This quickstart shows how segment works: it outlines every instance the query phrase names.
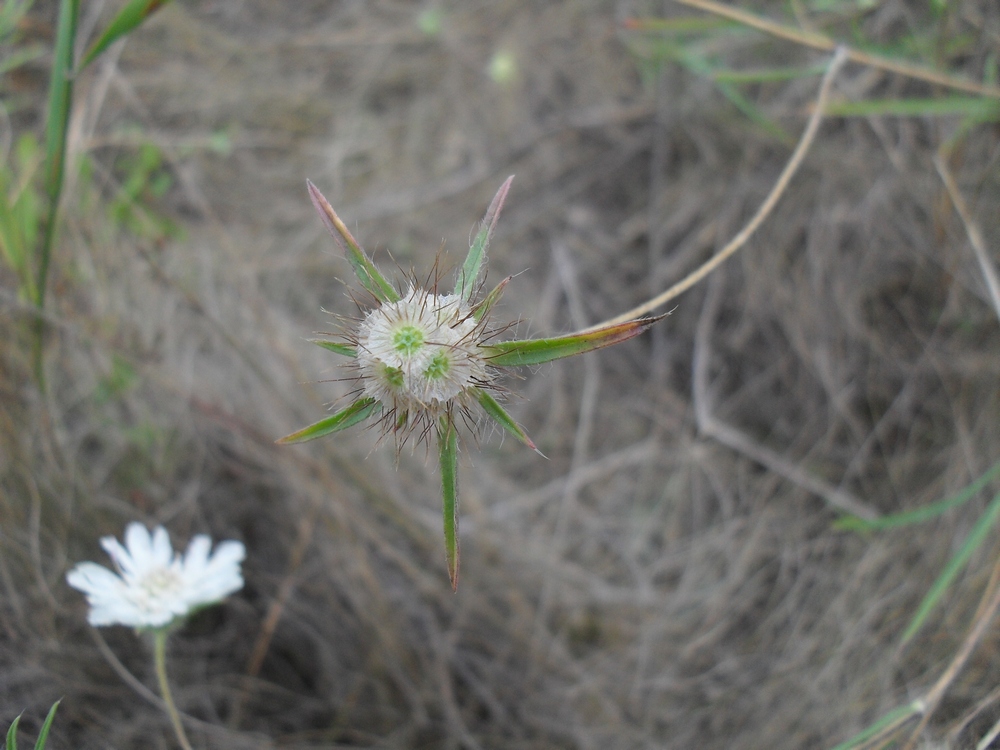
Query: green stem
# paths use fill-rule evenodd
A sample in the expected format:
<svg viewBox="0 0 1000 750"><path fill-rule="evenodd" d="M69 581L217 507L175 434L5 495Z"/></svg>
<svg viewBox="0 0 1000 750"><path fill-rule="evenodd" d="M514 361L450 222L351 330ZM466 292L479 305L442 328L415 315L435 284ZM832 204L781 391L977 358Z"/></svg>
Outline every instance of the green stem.
<svg viewBox="0 0 1000 750"><path fill-rule="evenodd" d="M169 716L181 747L185 750L193 750L187 738L181 722L180 716L175 706L167 678L166 669L166 650L167 630L163 628L155 631L154 636L154 653L155 667L159 683L160 690Z"/></svg>

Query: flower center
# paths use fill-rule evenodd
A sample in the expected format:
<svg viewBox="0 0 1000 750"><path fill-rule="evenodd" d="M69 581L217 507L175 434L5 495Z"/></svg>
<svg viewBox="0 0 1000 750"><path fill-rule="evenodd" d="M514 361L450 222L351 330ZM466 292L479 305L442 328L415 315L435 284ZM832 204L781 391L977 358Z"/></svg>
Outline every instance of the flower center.
<svg viewBox="0 0 1000 750"><path fill-rule="evenodd" d="M393 334L393 347L395 351L404 356L409 356L414 354L424 343L424 332L419 328L413 325L404 325Z"/></svg>
<svg viewBox="0 0 1000 750"><path fill-rule="evenodd" d="M427 378L431 380L439 380L445 377L451 368L450 359L445 351L438 349L433 355L423 374Z"/></svg>
<svg viewBox="0 0 1000 750"><path fill-rule="evenodd" d="M471 398L472 389L487 378L487 368L478 338L481 330L468 304L456 295L439 295L412 287L403 298L370 311L358 330L358 347L357 366L363 380L365 393L382 403L385 408L393 409L407 421L440 416L456 398L462 403Z"/></svg>
<svg viewBox="0 0 1000 750"><path fill-rule="evenodd" d="M134 589L136 596L136 605L150 612L157 611L169 607L167 603L177 599L184 589L184 581L179 572L170 568L159 567L148 571L138 582Z"/></svg>

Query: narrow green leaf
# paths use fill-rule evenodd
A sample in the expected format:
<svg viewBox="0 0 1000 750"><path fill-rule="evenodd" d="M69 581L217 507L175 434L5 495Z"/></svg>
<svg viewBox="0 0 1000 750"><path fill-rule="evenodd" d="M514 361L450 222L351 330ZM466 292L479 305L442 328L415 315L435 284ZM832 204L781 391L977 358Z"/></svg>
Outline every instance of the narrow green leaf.
<svg viewBox="0 0 1000 750"><path fill-rule="evenodd" d="M169 0L131 0L115 17L106 29L90 47L85 54L79 66L79 70L83 70L110 45L139 26L143 21L169 2Z"/></svg>
<svg viewBox="0 0 1000 750"><path fill-rule="evenodd" d="M997 494L975 525L962 546L950 560L921 603L912 621L902 636L902 644L906 644L922 626L933 608L946 592L948 588L976 550L982 543L1000 515L1000 494Z"/></svg>
<svg viewBox="0 0 1000 750"><path fill-rule="evenodd" d="M834 522L834 528L838 530L879 531L922 522L939 516L947 511L964 503L977 495L987 484L1000 475L1000 461L978 478L953 496L913 510L870 520L850 515L841 518Z"/></svg>
<svg viewBox="0 0 1000 750"><path fill-rule="evenodd" d="M521 442L544 457L527 434L495 399L485 390L477 389L477 397L480 405L486 413L500 425Z"/></svg>
<svg viewBox="0 0 1000 750"><path fill-rule="evenodd" d="M499 300L506 286L513 277L509 276L504 279L480 302L473 308L473 317L478 322L485 318Z"/></svg>
<svg viewBox="0 0 1000 750"><path fill-rule="evenodd" d="M952 96L935 99L912 98L908 99L877 99L852 102L831 102L825 109L825 114L832 116L870 116L881 115L906 116L935 116L958 115L975 118L980 121L1000 118L1000 101L983 97Z"/></svg>
<svg viewBox="0 0 1000 750"><path fill-rule="evenodd" d="M277 440L277 444L287 444L305 442L344 430L371 416L377 408L378 402L373 398L367 397L358 400L342 410L305 428Z"/></svg>
<svg viewBox="0 0 1000 750"><path fill-rule="evenodd" d="M625 341L643 332L665 316L660 316L638 319L589 331L554 338L507 341L489 345L485 347L490 364L497 366L525 366L539 364L591 351Z"/></svg>
<svg viewBox="0 0 1000 750"><path fill-rule="evenodd" d="M320 339L310 339L310 342L335 353L354 358L358 355L354 346Z"/></svg>
<svg viewBox="0 0 1000 750"><path fill-rule="evenodd" d="M743 28L734 22L719 18L709 17L683 16L669 19L653 18L639 18L631 17L623 19L622 26L627 30L646 32L661 32L666 35L677 35L700 34L730 29Z"/></svg>
<svg viewBox="0 0 1000 750"><path fill-rule="evenodd" d="M438 433L438 440L443 502L443 519L446 559L449 577L453 591L457 591L459 570L458 509L457 448L457 431L451 420L446 416L441 418Z"/></svg>
<svg viewBox="0 0 1000 750"><path fill-rule="evenodd" d="M868 744L873 738L885 736L889 732L894 731L910 719L923 713L924 707L922 701L914 701L908 704L893 709L861 732L842 743L835 746L832 750L850 750L863 744Z"/></svg>
<svg viewBox="0 0 1000 750"><path fill-rule="evenodd" d="M58 707L61 701L55 702L50 709L41 729L39 736L34 746L34 750L44 750L51 727Z"/></svg>
<svg viewBox="0 0 1000 750"><path fill-rule="evenodd" d="M6 744L6 750L17 750L16 734L21 716L20 713L13 721L7 732L5 746Z"/></svg>
<svg viewBox="0 0 1000 750"><path fill-rule="evenodd" d="M479 231L472 244L466 259L460 271L455 290L455 294L460 296L464 301L469 301L475 291L476 284L485 259L488 246L514 176L510 175L503 183L491 202L481 223Z"/></svg>
<svg viewBox="0 0 1000 750"><path fill-rule="evenodd" d="M381 302L396 302L401 298L393 286L385 279L364 252L327 200L311 181L307 180L307 187L313 204L319 213L324 224L337 243L344 251L359 281L365 289Z"/></svg>
<svg viewBox="0 0 1000 750"><path fill-rule="evenodd" d="M65 166L64 162L72 96L73 51L80 0L61 0L49 92L45 158L46 170L45 189L49 199L48 216L38 264L35 304L43 309L46 290L46 282L56 227L60 195L63 186Z"/></svg>
<svg viewBox="0 0 1000 750"><path fill-rule="evenodd" d="M794 80L811 76L821 75L826 71L828 63L808 66L793 66L744 70L716 69L710 74L715 81L721 81L734 84L742 84Z"/></svg>

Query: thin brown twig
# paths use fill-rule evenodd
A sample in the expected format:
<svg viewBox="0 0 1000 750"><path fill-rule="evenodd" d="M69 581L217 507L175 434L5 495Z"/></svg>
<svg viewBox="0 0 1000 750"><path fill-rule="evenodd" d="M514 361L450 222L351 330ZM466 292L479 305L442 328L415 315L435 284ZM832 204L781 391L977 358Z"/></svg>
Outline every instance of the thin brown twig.
<svg viewBox="0 0 1000 750"><path fill-rule="evenodd" d="M934 164L943 182L951 200L964 225L969 240L985 280L990 298L997 315L1000 320L1000 279L987 251L982 234L959 190L952 174L948 167L944 156L939 152L934 158Z"/></svg>
<svg viewBox="0 0 1000 750"><path fill-rule="evenodd" d="M925 709L920 722L904 745L903 750L913 750L920 737L940 703L945 693L957 676L986 632L993 618L1000 606L1000 585L985 590L972 628L947 668L938 680L923 698ZM995 584L998 576L992 575L990 581ZM1000 560L995 564L1000 567Z"/></svg>
<svg viewBox="0 0 1000 750"><path fill-rule="evenodd" d="M675 2L702 10L743 24L780 38L819 50L830 51L838 48L838 43L833 39L820 33L800 30L713 0L675 0ZM947 74L922 66L864 52L842 46L849 61L950 88L993 98L1000 98L1000 88Z"/></svg>
<svg viewBox="0 0 1000 750"><path fill-rule="evenodd" d="M660 307L689 289L707 276L726 260L744 246L749 238L770 214L805 158L818 130L835 76L847 59L846 48L838 47L824 75L815 106L805 130L787 164L770 192L756 213L742 230L718 253L689 275L656 297L618 316L587 328L583 332L591 331L601 327L620 323L635 319Z"/></svg>

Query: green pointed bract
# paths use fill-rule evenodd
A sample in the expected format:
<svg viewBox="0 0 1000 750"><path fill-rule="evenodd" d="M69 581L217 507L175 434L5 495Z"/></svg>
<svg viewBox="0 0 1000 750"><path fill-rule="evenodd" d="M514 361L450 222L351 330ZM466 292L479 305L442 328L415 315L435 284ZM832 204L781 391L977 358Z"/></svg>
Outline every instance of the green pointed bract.
<svg viewBox="0 0 1000 750"><path fill-rule="evenodd" d="M359 399L344 409L305 428L277 440L278 444L285 444L305 442L344 430L371 416L378 408L378 402L373 398L368 397Z"/></svg>
<svg viewBox="0 0 1000 750"><path fill-rule="evenodd" d="M379 301L383 303L399 301L400 295L396 290L381 274L356 241L330 204L312 182L307 179L307 185L310 197L329 232L343 249L361 285Z"/></svg>
<svg viewBox="0 0 1000 750"><path fill-rule="evenodd" d="M664 316L648 317L583 332L554 338L507 341L484 346L489 363L494 366L507 366L511 367L536 365L598 349L625 341L643 332Z"/></svg>
<svg viewBox="0 0 1000 750"><path fill-rule="evenodd" d="M84 69L88 65L110 45L136 28L146 19L166 4L170 0L131 0L118 13L98 39L90 46L79 65L78 72Z"/></svg>
<svg viewBox="0 0 1000 750"><path fill-rule="evenodd" d="M446 416L441 418L437 437L438 441L443 503L443 520L447 569L453 591L457 591L459 570L458 510L457 445L457 431L450 418Z"/></svg>
<svg viewBox="0 0 1000 750"><path fill-rule="evenodd" d="M461 297L464 301L469 302L475 292L479 276L485 260L487 249L512 181L514 176L510 175L497 192L489 206L464 263L460 271L455 290L455 294Z"/></svg>
<svg viewBox="0 0 1000 750"><path fill-rule="evenodd" d="M506 286L513 277L509 276L504 279L480 302L473 308L473 317L478 323L484 319L499 300Z"/></svg>
<svg viewBox="0 0 1000 750"><path fill-rule="evenodd" d="M354 358L356 358L357 354L356 348L350 345L319 339L310 339L310 342L335 353Z"/></svg>
<svg viewBox="0 0 1000 750"><path fill-rule="evenodd" d="M501 426L525 445L544 457L527 434L495 399L487 391L479 389L476 395L480 405L487 414Z"/></svg>

